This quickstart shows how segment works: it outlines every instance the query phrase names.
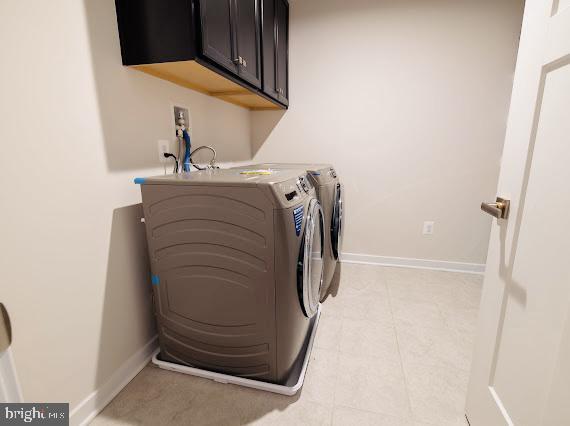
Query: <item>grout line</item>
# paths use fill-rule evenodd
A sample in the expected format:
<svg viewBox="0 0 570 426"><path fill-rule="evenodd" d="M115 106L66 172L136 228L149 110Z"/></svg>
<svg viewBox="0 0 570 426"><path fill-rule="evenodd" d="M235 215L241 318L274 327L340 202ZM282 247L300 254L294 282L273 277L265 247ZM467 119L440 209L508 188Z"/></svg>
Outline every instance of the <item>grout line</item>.
<svg viewBox="0 0 570 426"><path fill-rule="evenodd" d="M338 338L338 345L331 351L335 353L336 361L336 371L334 375L333 384L333 391L332 406L330 412L330 424L333 425L334 421L334 416L335 408L337 405L336 398L337 394L338 382L338 375L337 373L339 370L338 366L340 362L340 341L341 341L344 324L343 307L339 305L340 312L337 312L338 316L336 315L332 317L326 315L326 309L324 312L326 318L336 318L340 320L339 334L337 340ZM337 303L343 303L338 301Z"/></svg>
<svg viewBox="0 0 570 426"><path fill-rule="evenodd" d="M398 334L394 312L392 305L392 297L390 289L388 280L386 280L385 284L388 296L388 302L390 309L396 340L399 358L400 360L400 366L404 381L406 389L406 395L408 399L409 409L409 413L415 421L415 415L413 411L408 382L404 368L403 361Z"/></svg>
<svg viewBox="0 0 570 426"><path fill-rule="evenodd" d="M341 320L339 333L338 340L338 345L336 348L336 357L337 371L339 370L340 358L340 344L342 339L342 335L344 326L344 318L341 313L340 321ZM334 409L336 405L337 392L338 384L338 374L335 374L334 379L333 402L333 409L331 415L331 424L332 424Z"/></svg>
<svg viewBox="0 0 570 426"><path fill-rule="evenodd" d="M341 408L343 408L355 411L358 411L366 413L375 415L379 415L394 419L401 420L413 420L415 419L410 419L408 415L408 417L404 417L397 415L395 415L390 413L368 410L370 409L357 408L346 405L341 404L336 407ZM433 426L429 423L426 423L430 426Z"/></svg>
<svg viewBox="0 0 570 426"><path fill-rule="evenodd" d="M443 331L450 333L454 333L454 330L450 327L447 316L444 313L444 308L449 305L439 301L435 300L428 303L433 306L435 306L437 311L444 321ZM438 424L421 418L417 418L412 409L413 420L424 422L428 425L437 426ZM393 297L388 284L388 293L389 303L392 310L392 314L394 317L394 311L392 307L392 301L397 298ZM404 369L404 378L406 385L411 409L411 397L409 391L408 380ZM403 357L401 357L400 344L400 340L398 337L398 327L396 327L396 334L402 365L402 370L404 363ZM469 372L460 367L455 367L462 373ZM439 330L439 327L426 327L429 329ZM429 366L431 364L424 364L418 360L418 364ZM461 280L463 280L465 274L460 273ZM461 417L464 413L458 413L456 414ZM394 319L394 324L396 324L395 317Z"/></svg>
<svg viewBox="0 0 570 426"><path fill-rule="evenodd" d="M330 422L331 426L334 424L334 415L336 404L336 397L338 382L338 374L334 374L333 387L332 407L330 414ZM338 345L335 349L334 352L336 360L336 371L340 371L338 367L340 362L340 342L342 334L344 319L341 314L340 319L341 322L338 339Z"/></svg>

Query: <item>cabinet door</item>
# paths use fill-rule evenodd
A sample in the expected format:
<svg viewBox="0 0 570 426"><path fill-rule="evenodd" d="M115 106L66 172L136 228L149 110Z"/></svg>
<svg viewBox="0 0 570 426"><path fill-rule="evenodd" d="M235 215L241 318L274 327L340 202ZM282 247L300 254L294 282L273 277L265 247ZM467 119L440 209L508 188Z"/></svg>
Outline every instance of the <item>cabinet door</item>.
<svg viewBox="0 0 570 426"><path fill-rule="evenodd" d="M200 8L200 12L202 32L202 47L204 55L219 65L237 74L237 65L234 42L232 32L232 21L233 15L232 0L202 0L199 2Z"/></svg>
<svg viewBox="0 0 570 426"><path fill-rule="evenodd" d="M261 87L260 35L260 15L259 0L233 0L235 9L235 32L237 48L237 52L239 57L238 74L245 80L259 88Z"/></svg>
<svg viewBox="0 0 570 426"><path fill-rule="evenodd" d="M262 0L262 24L263 58L263 92L268 95L278 100L278 95L276 83L276 44L275 33L276 29L275 18L275 6L276 0Z"/></svg>
<svg viewBox="0 0 570 426"><path fill-rule="evenodd" d="M276 42L276 85L278 100L287 105L289 96L288 75L288 54L289 8L287 0L275 0L275 22L276 28L275 32Z"/></svg>

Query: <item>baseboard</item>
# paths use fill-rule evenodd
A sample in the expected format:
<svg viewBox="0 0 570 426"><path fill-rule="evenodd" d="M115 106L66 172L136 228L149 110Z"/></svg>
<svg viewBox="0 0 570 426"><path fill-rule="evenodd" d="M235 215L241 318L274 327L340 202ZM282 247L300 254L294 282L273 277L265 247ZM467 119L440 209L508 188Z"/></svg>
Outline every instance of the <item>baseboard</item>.
<svg viewBox="0 0 570 426"><path fill-rule="evenodd" d="M107 382L93 392L73 409L70 414L70 425L87 425L147 364L151 360L153 353L158 345L157 336L154 336L147 344L133 355L111 376Z"/></svg>
<svg viewBox="0 0 570 426"><path fill-rule="evenodd" d="M345 263L355 263L388 266L435 270L476 274L483 274L485 269L485 264L467 263L436 260L379 256L353 253L342 253L341 257L341 261Z"/></svg>

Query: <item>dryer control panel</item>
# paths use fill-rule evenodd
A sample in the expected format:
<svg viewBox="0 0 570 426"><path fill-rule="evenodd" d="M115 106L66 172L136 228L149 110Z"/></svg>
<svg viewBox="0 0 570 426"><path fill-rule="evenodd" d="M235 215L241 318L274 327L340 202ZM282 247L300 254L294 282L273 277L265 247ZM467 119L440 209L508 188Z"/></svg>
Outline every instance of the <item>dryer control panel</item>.
<svg viewBox="0 0 570 426"><path fill-rule="evenodd" d="M331 184L333 182L338 179L336 171L333 167L326 166L328 167L316 170L309 170L308 179L314 186L319 187L325 185Z"/></svg>

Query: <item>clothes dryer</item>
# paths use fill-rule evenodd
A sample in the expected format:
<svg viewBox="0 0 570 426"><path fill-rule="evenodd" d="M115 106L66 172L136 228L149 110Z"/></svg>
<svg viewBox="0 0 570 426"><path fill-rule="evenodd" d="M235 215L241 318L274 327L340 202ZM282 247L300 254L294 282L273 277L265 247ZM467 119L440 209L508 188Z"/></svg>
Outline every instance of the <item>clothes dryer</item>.
<svg viewBox="0 0 570 426"><path fill-rule="evenodd" d="M235 169L252 171L298 169L306 170L315 186L318 198L321 204L324 216L324 239L323 260L324 264L323 283L320 293L320 301L324 300L331 289L331 284L339 263L342 244L344 208L344 191L336 171L332 165L328 164L279 163L261 163L252 165L236 167Z"/></svg>

